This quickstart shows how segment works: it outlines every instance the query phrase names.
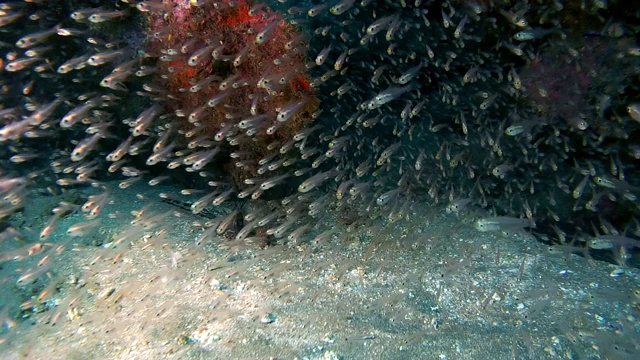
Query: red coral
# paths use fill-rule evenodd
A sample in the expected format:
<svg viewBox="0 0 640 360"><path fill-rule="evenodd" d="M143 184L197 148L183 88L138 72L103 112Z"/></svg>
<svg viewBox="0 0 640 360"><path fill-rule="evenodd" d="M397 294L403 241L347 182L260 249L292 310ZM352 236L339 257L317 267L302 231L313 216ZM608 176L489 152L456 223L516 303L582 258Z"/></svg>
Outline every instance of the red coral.
<svg viewBox="0 0 640 360"><path fill-rule="evenodd" d="M311 113L317 108L318 102L314 95L305 66L305 52L298 49L287 50L285 44L300 37L298 29L287 21L283 14L272 11L266 7L256 11L256 15L250 17L248 1L242 0L224 1L215 3L206 3L199 7L190 6L182 0L174 3L173 11L167 14L152 14L150 32L164 35L149 38L148 53L169 56L169 61L160 62L160 83L168 92L168 105L172 111L179 111L187 115L198 109L204 109L202 117L188 122L188 117L182 117L178 127L185 131L198 131L201 137L203 129L212 137L232 121L238 122L247 117L247 111L257 100L257 109L260 114L267 114L273 123L280 108L298 100L307 99L305 106L290 120L282 124L274 134L266 136L266 127L261 128L251 144L240 144L240 149L251 152L256 159L267 154L266 146L275 139L288 139L311 121ZM252 176L256 169L238 169L234 167L227 167L237 181L246 176ZM194 66L188 64L189 57L201 49L208 49L203 54L204 59ZM229 94L221 103L211 108L205 108L208 101L224 92ZM192 86L213 76L213 80L197 92L187 90ZM272 25L274 29L268 33L267 40L263 42L256 41L256 35ZM259 86L259 81L267 77L269 81L269 86ZM223 80L230 80L229 86L223 90L220 85ZM212 54L211 48L217 53L216 58Z"/></svg>

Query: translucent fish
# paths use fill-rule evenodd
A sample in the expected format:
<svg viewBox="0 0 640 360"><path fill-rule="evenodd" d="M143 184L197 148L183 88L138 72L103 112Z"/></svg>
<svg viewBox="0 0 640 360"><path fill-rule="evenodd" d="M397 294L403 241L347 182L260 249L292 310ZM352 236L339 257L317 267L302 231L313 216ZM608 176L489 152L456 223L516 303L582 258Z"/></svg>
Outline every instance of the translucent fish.
<svg viewBox="0 0 640 360"><path fill-rule="evenodd" d="M125 11L99 11L93 13L87 18L90 22L95 23L100 23L112 20L121 17L125 15Z"/></svg>
<svg viewBox="0 0 640 360"><path fill-rule="evenodd" d="M195 66L202 62L206 57L211 56L211 53L213 49L217 46L219 46L219 44L211 44L213 45L206 46L194 52L188 60L187 63L190 66Z"/></svg>
<svg viewBox="0 0 640 360"><path fill-rule="evenodd" d="M57 24L54 28L24 36L17 41L15 45L19 48L29 48L33 46L41 43L45 41L50 37L55 34L57 34L58 30L61 28L61 24Z"/></svg>
<svg viewBox="0 0 640 360"><path fill-rule="evenodd" d="M276 119L280 122L284 122L288 120L305 104L307 100L306 99L302 99L288 104L286 105L279 111Z"/></svg>
<svg viewBox="0 0 640 360"><path fill-rule="evenodd" d="M531 219L508 217L492 217L490 218L484 218L478 219L475 223L476 229L482 232L498 231L503 230L511 230L511 231L524 229L525 228L536 228L535 222Z"/></svg>
<svg viewBox="0 0 640 360"><path fill-rule="evenodd" d="M125 54L125 50L113 50L111 51L107 51L91 55L87 61L87 64L94 66L98 66L103 65L109 62L112 62L120 58Z"/></svg>
<svg viewBox="0 0 640 360"><path fill-rule="evenodd" d="M382 30L392 22L392 21L400 16L400 14L393 14L381 18L373 23L369 26L367 27L366 32L369 35L374 35L381 31Z"/></svg>
<svg viewBox="0 0 640 360"><path fill-rule="evenodd" d="M32 58L26 57L28 58L20 58L7 63L4 68L6 71L10 72L14 72L21 71L27 69L32 65L36 63L41 60L38 58Z"/></svg>
<svg viewBox="0 0 640 360"><path fill-rule="evenodd" d="M445 211L448 213L453 213L458 214L463 211L470 204L472 200L467 198L468 199L461 199L455 200L450 203L446 206Z"/></svg>
<svg viewBox="0 0 640 360"><path fill-rule="evenodd" d="M352 7L356 0L341 0L340 2L330 8L330 13L334 15L340 15L347 11Z"/></svg>
<svg viewBox="0 0 640 360"><path fill-rule="evenodd" d="M267 41L281 20L280 19L276 19L276 20L271 21L266 27L257 34L254 43L258 44L262 44L266 41Z"/></svg>
<svg viewBox="0 0 640 360"><path fill-rule="evenodd" d="M88 154L90 152L96 147L98 141L102 136L101 132L86 138L79 143L74 149L71 154L71 160L75 162L84 159Z"/></svg>
<svg viewBox="0 0 640 360"><path fill-rule="evenodd" d="M378 108L383 105L388 103L393 100L396 99L407 92L413 89L415 87L412 85L407 85L403 87L390 87L379 93L369 102L367 106L371 110Z"/></svg>
<svg viewBox="0 0 640 360"><path fill-rule="evenodd" d="M326 172L322 172L315 175L309 178L300 184L298 188L299 192L305 193L310 191L321 184L321 183L330 178L336 173L333 169Z"/></svg>
<svg viewBox="0 0 640 360"><path fill-rule="evenodd" d="M615 235L605 235L597 236L591 239L587 243L588 248L597 249L603 250L606 249L613 249L617 247L620 247L628 249L635 248L640 248L640 240L620 235Z"/></svg>
<svg viewBox="0 0 640 360"><path fill-rule="evenodd" d="M640 122L640 103L635 103L627 106L627 111L630 117L634 120L638 122Z"/></svg>

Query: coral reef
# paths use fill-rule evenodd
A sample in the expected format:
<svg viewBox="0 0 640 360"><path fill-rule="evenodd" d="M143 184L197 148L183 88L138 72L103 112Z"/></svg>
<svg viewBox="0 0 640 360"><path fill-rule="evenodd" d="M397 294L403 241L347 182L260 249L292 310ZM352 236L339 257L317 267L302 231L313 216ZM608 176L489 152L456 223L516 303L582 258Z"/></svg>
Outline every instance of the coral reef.
<svg viewBox="0 0 640 360"><path fill-rule="evenodd" d="M194 148L211 146L208 142L213 138L218 142L228 137L233 146L226 146L226 152L236 151L244 155L240 158L259 159L269 155L268 145L275 141L286 142L312 121L311 115L318 106L305 67L304 36L280 14L260 5L250 7L246 1L220 2L205 2L200 6L191 6L188 2L182 1L169 6L175 6L174 12L150 12L150 37L145 49L148 54L156 54L161 59L153 73L154 85L160 86L169 100L162 103L166 111L176 114L178 118L171 125L175 130L186 135L189 148ZM239 191L246 186L242 180L259 175L256 163L237 167L234 162L225 167L233 177ZM303 106L285 121L274 121L277 114L288 106L299 103ZM250 132L251 136L240 139L240 132ZM248 108L253 118L245 119Z"/></svg>
<svg viewBox="0 0 640 360"><path fill-rule="evenodd" d="M106 211L119 188L170 183L175 188L160 195L164 202L207 218L199 227L198 244L225 237L228 247L318 243L332 236L336 221L352 228L395 224L413 216L415 202L446 206L446 212L475 221L477 231L516 231L528 229L544 242L570 248L583 255L605 252L607 260L627 266L640 246L639 174L640 52L638 45L638 7L619 2L501 1L355 0L263 3L244 0L144 1L119 1L96 7L93 1L63 2L29 1L7 3L0 11L0 29L3 35L0 87L0 217L5 248L1 253L26 301L21 311L30 311L46 302L48 292L38 301L52 269L50 260L78 243L94 241L85 235L104 219L123 215ZM120 251L143 235L160 238L172 215L143 208L133 212L132 230L113 235L108 244ZM31 216L27 197L33 191L47 193L57 200L38 216ZM67 237L51 237L53 227L72 214L82 214L85 221L70 229ZM13 264L26 259L33 262L21 269Z"/></svg>

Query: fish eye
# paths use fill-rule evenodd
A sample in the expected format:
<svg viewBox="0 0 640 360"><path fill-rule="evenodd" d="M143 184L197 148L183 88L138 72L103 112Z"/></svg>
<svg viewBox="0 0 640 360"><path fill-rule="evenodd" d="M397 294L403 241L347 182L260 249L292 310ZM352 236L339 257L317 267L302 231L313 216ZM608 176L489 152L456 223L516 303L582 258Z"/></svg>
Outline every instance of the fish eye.
<svg viewBox="0 0 640 360"><path fill-rule="evenodd" d="M583 120L578 123L578 128L581 130L586 130L588 128L588 124L587 122Z"/></svg>

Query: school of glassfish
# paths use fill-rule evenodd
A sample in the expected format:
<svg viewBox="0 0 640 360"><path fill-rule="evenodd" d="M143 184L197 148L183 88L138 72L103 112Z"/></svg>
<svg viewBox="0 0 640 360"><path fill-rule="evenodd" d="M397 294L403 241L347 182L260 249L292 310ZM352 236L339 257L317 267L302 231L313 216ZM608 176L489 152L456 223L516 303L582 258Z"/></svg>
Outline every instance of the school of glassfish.
<svg viewBox="0 0 640 360"><path fill-rule="evenodd" d="M475 228L480 231L531 229L547 242L609 252L623 265L640 245L638 161L640 142L636 141L640 121L640 47L637 43L639 8L629 8L612 0L550 1L543 4L520 1L336 0L308 6L284 0L267 4L245 1L122 1L96 8L79 1L64 5L34 0L2 3L0 7L2 70L0 97L0 220L9 222L23 208L30 189L92 186L101 190L78 204L60 203L33 244L0 255L5 262L44 252L43 263L19 277L19 284L42 274L45 262L69 243L45 243L61 217L78 211L87 220L66 230L71 240L98 226L115 190L107 182L109 172L121 174L120 189L144 180L152 186L191 175L202 187L162 195L175 202L193 195L189 210L195 214L226 203L277 199L277 209L257 206L248 213L235 209L206 223L198 244L234 229L237 241L309 241L314 230L322 227L321 209L333 208L391 224L410 215L413 202L445 203L447 213L479 213ZM158 228L172 213L154 213L141 209L132 223L136 228L110 243L115 247L135 236L135 231ZM1 234L3 240L20 237L20 231L8 225ZM320 233L315 242L331 236L332 230Z"/></svg>

